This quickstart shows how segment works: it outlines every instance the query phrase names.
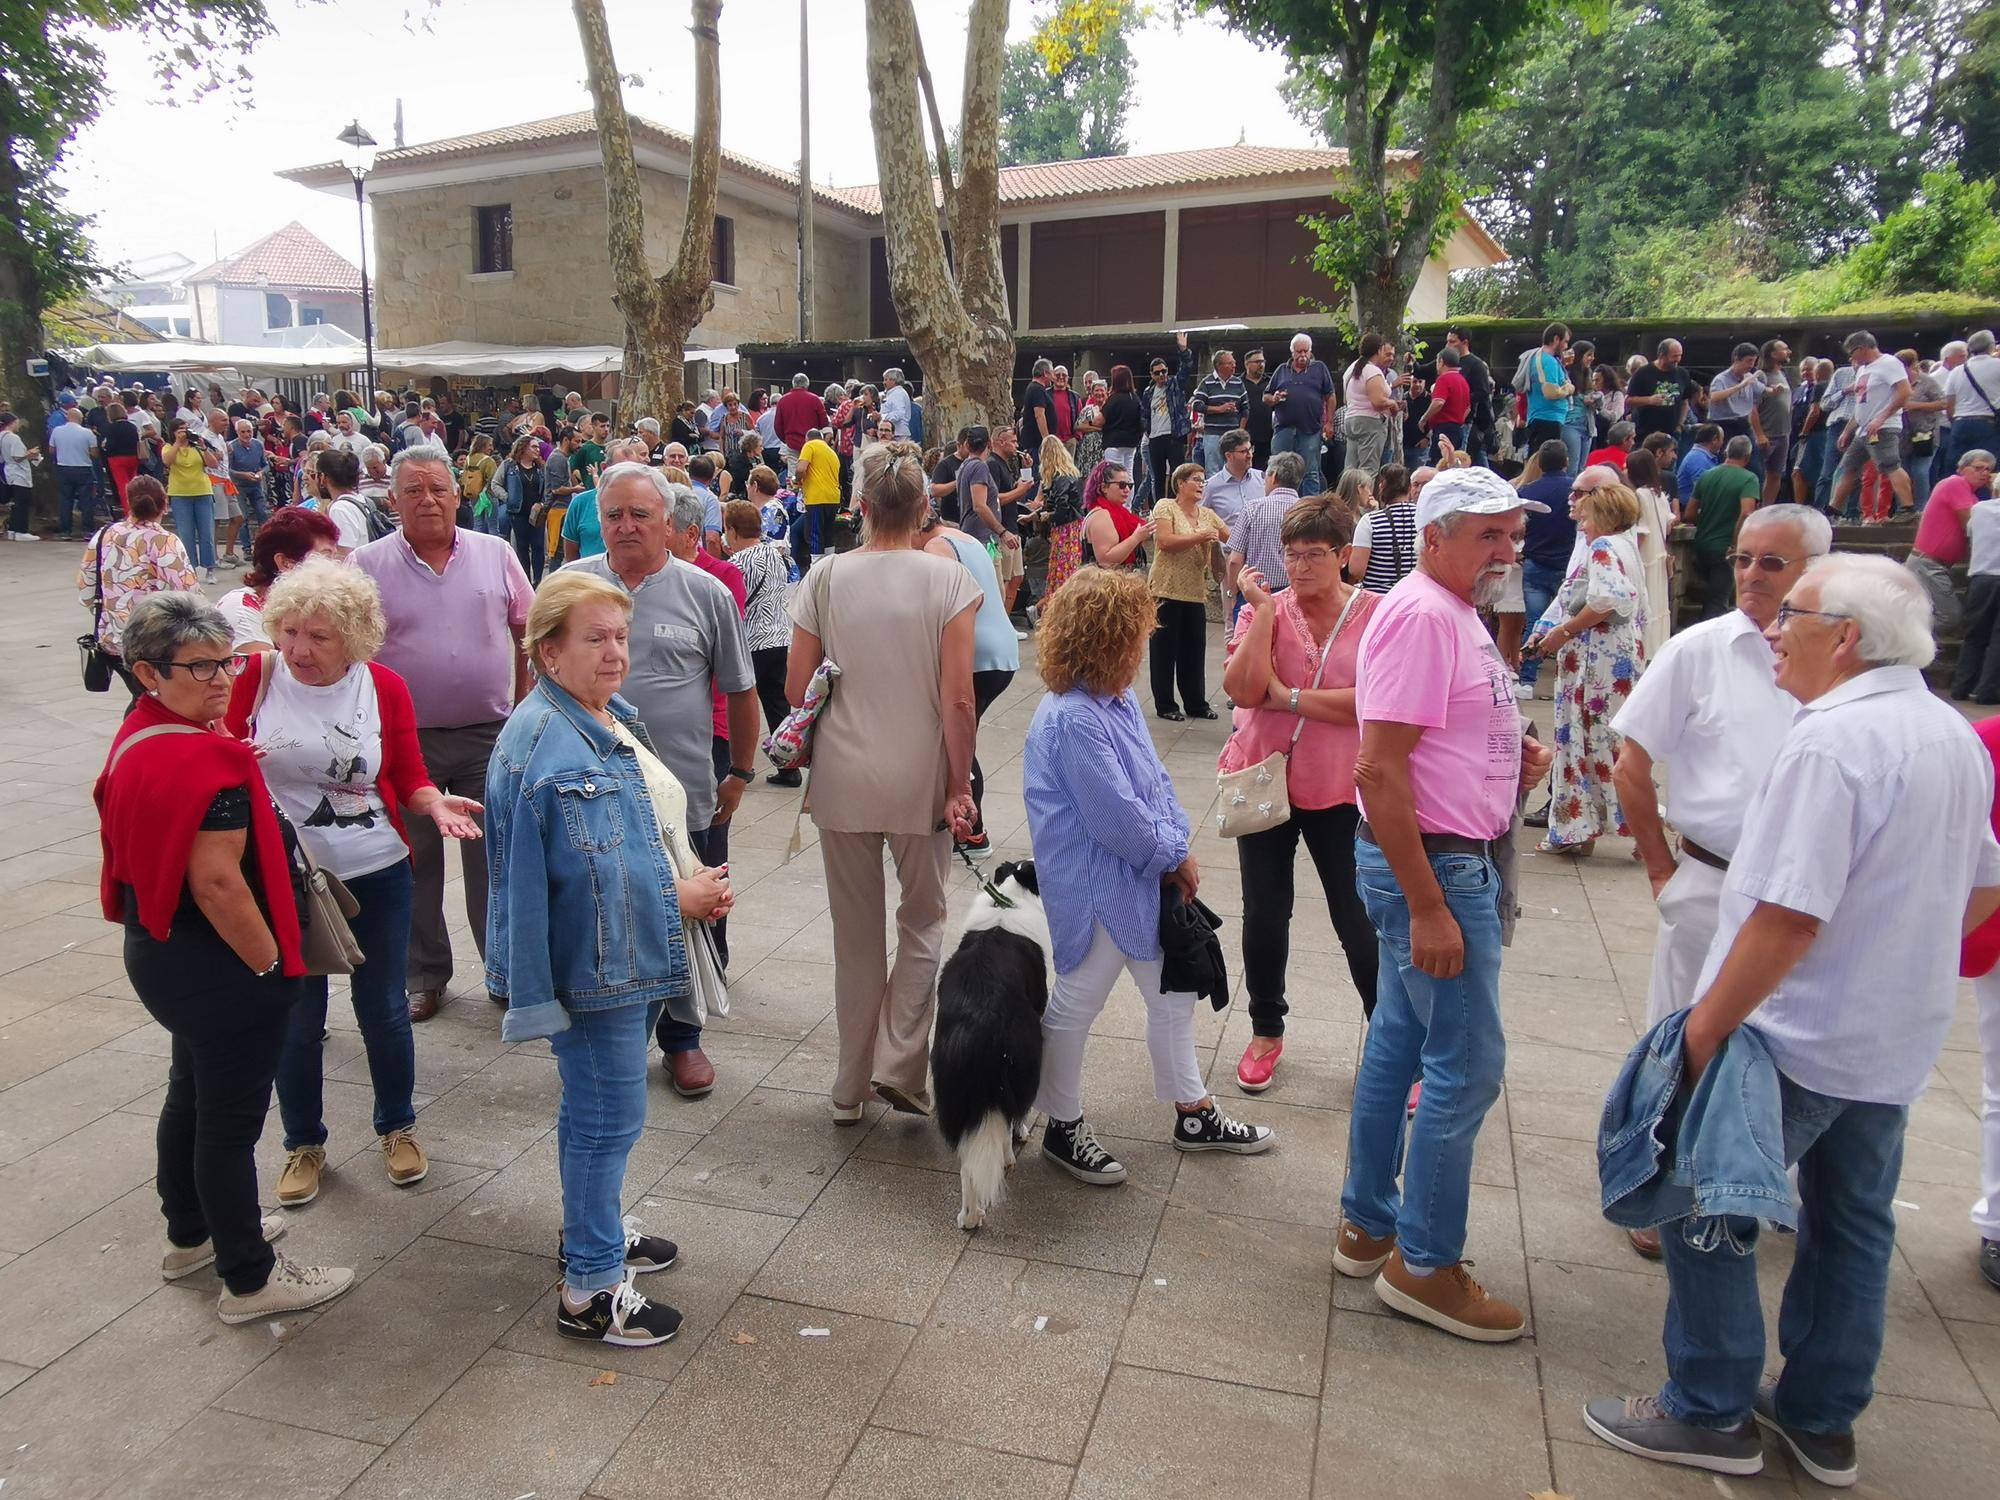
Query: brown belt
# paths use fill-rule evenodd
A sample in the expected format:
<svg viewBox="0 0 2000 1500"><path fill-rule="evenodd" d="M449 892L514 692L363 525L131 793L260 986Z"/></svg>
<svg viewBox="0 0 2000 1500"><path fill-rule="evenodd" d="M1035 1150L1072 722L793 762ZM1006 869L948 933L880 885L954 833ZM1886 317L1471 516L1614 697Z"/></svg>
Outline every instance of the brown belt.
<svg viewBox="0 0 2000 1500"><path fill-rule="evenodd" d="M1469 854L1491 859L1495 858L1495 846L1499 840L1481 840L1457 834L1422 832L1420 836L1422 845L1427 854ZM1363 820L1357 824L1357 837L1378 847L1379 843L1367 821Z"/></svg>
<svg viewBox="0 0 2000 1500"><path fill-rule="evenodd" d="M1697 844L1683 834L1680 839L1680 848L1683 853L1699 862L1725 873L1729 868L1729 860Z"/></svg>

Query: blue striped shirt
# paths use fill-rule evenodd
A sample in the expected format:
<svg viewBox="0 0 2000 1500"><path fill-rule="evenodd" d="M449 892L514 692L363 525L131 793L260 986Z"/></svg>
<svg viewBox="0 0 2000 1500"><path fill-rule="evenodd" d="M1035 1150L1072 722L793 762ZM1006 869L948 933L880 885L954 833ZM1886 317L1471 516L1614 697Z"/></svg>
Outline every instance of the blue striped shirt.
<svg viewBox="0 0 2000 1500"><path fill-rule="evenodd" d="M1187 857L1191 826L1153 744L1133 690L1106 699L1077 687L1066 694L1046 694L1035 712L1024 746L1024 792L1040 891L1049 921L1057 973L1069 972L1084 962L1100 924L1127 958L1160 958L1161 879Z"/></svg>

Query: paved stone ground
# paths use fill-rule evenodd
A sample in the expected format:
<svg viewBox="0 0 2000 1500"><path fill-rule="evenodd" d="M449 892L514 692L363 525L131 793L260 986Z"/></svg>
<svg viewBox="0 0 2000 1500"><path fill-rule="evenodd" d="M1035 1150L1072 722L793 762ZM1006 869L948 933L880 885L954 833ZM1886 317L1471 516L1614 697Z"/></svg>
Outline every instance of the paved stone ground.
<svg viewBox="0 0 2000 1500"><path fill-rule="evenodd" d="M349 1015L336 1008L325 1056L332 1173L319 1200L291 1219L290 1254L358 1267L357 1288L324 1312L230 1330L213 1317L216 1282L161 1285L152 1142L167 1040L135 1001L96 901L97 845L89 792L120 704L76 687L73 548L0 547L0 800L0 1481L16 1496L557 1497L741 1496L1264 1497L1767 1496L1813 1490L1774 1448L1762 1479L1724 1483L1627 1459L1592 1442L1577 1416L1586 1395L1655 1388L1665 1282L1598 1216L1591 1140L1601 1095L1641 1018L1654 921L1642 875L1615 840L1583 866L1528 862L1522 932L1505 965L1509 1086L1479 1140L1469 1250L1490 1287L1531 1309L1531 1335L1511 1347L1471 1347L1386 1313L1365 1284L1335 1278L1329 1257L1361 1018L1321 900L1298 900L1288 1056L1274 1089L1251 1102L1230 1081L1248 1030L1241 1003L1199 1021L1202 1060L1231 1109L1278 1129L1277 1149L1257 1159L1179 1159L1151 1091L1138 998L1127 986L1102 1015L1087 1063L1089 1110L1134 1175L1118 1190L1084 1188L1025 1155L1006 1202L976 1235L954 1229L955 1174L929 1126L874 1111L859 1129L829 1123L831 938L817 856L783 863L795 800L759 783L735 831L734 1014L708 1040L721 1082L708 1100L679 1101L660 1081L626 1180L630 1207L683 1245L683 1264L648 1284L687 1311L683 1336L658 1350L611 1352L558 1339L553 1328L556 1073L544 1045L503 1046L464 930L453 1004L417 1033L419 1131L434 1163L421 1187L390 1187L370 1139L366 1064ZM1886 1354L1861 1432L1865 1494L1911 1500L1994 1495L2000 1461L2000 1302L1972 1269L1980 1066L1969 1003L1910 1126ZM988 816L1004 850L1026 847L1018 748L1036 694L1024 681L987 718ZM1220 727L1154 725L1189 804L1208 797ZM1227 916L1240 911L1234 858L1203 838L1204 895ZM1790 1250L1779 1240L1761 1256L1772 1305ZM268 1193L281 1155L275 1116L259 1151Z"/></svg>

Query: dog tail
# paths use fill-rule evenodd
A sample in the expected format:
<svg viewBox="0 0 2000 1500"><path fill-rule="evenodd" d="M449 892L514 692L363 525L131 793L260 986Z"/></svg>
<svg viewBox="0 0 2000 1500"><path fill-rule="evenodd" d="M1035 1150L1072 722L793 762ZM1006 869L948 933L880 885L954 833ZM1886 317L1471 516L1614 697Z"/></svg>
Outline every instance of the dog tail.
<svg viewBox="0 0 2000 1500"><path fill-rule="evenodd" d="M982 1213L1000 1200L1004 1193L1006 1154L1011 1126L1000 1110L989 1110L981 1121L958 1145L961 1173L971 1191L972 1199Z"/></svg>

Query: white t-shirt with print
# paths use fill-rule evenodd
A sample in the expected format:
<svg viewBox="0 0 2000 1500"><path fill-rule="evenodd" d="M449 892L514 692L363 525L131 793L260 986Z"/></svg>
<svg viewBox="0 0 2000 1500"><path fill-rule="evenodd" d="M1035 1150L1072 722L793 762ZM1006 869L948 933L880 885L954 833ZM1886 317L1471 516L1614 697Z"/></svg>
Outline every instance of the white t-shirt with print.
<svg viewBox="0 0 2000 1500"><path fill-rule="evenodd" d="M267 641L269 637L263 618L262 599L249 587L240 587L226 594L216 601L216 607L229 623L232 634L232 649L240 651L249 643Z"/></svg>
<svg viewBox="0 0 2000 1500"><path fill-rule="evenodd" d="M320 688L299 683L281 658L274 654L269 661L270 684L253 726L265 780L317 863L344 880L385 870L408 855L375 783L382 764L381 716L373 676L365 663L354 663L338 682Z"/></svg>
<svg viewBox="0 0 2000 1500"><path fill-rule="evenodd" d="M1894 398L1898 387L1909 387L1908 373L1900 360L1888 355L1881 355L1866 365L1857 367L1853 389L1854 407L1852 418L1863 433L1887 407ZM1903 426L1903 414L1899 411L1882 422L1881 432L1898 432Z"/></svg>
<svg viewBox="0 0 2000 1500"><path fill-rule="evenodd" d="M334 499L327 509L327 515L339 531L338 546L351 551L368 543L370 536L366 513L351 495Z"/></svg>

